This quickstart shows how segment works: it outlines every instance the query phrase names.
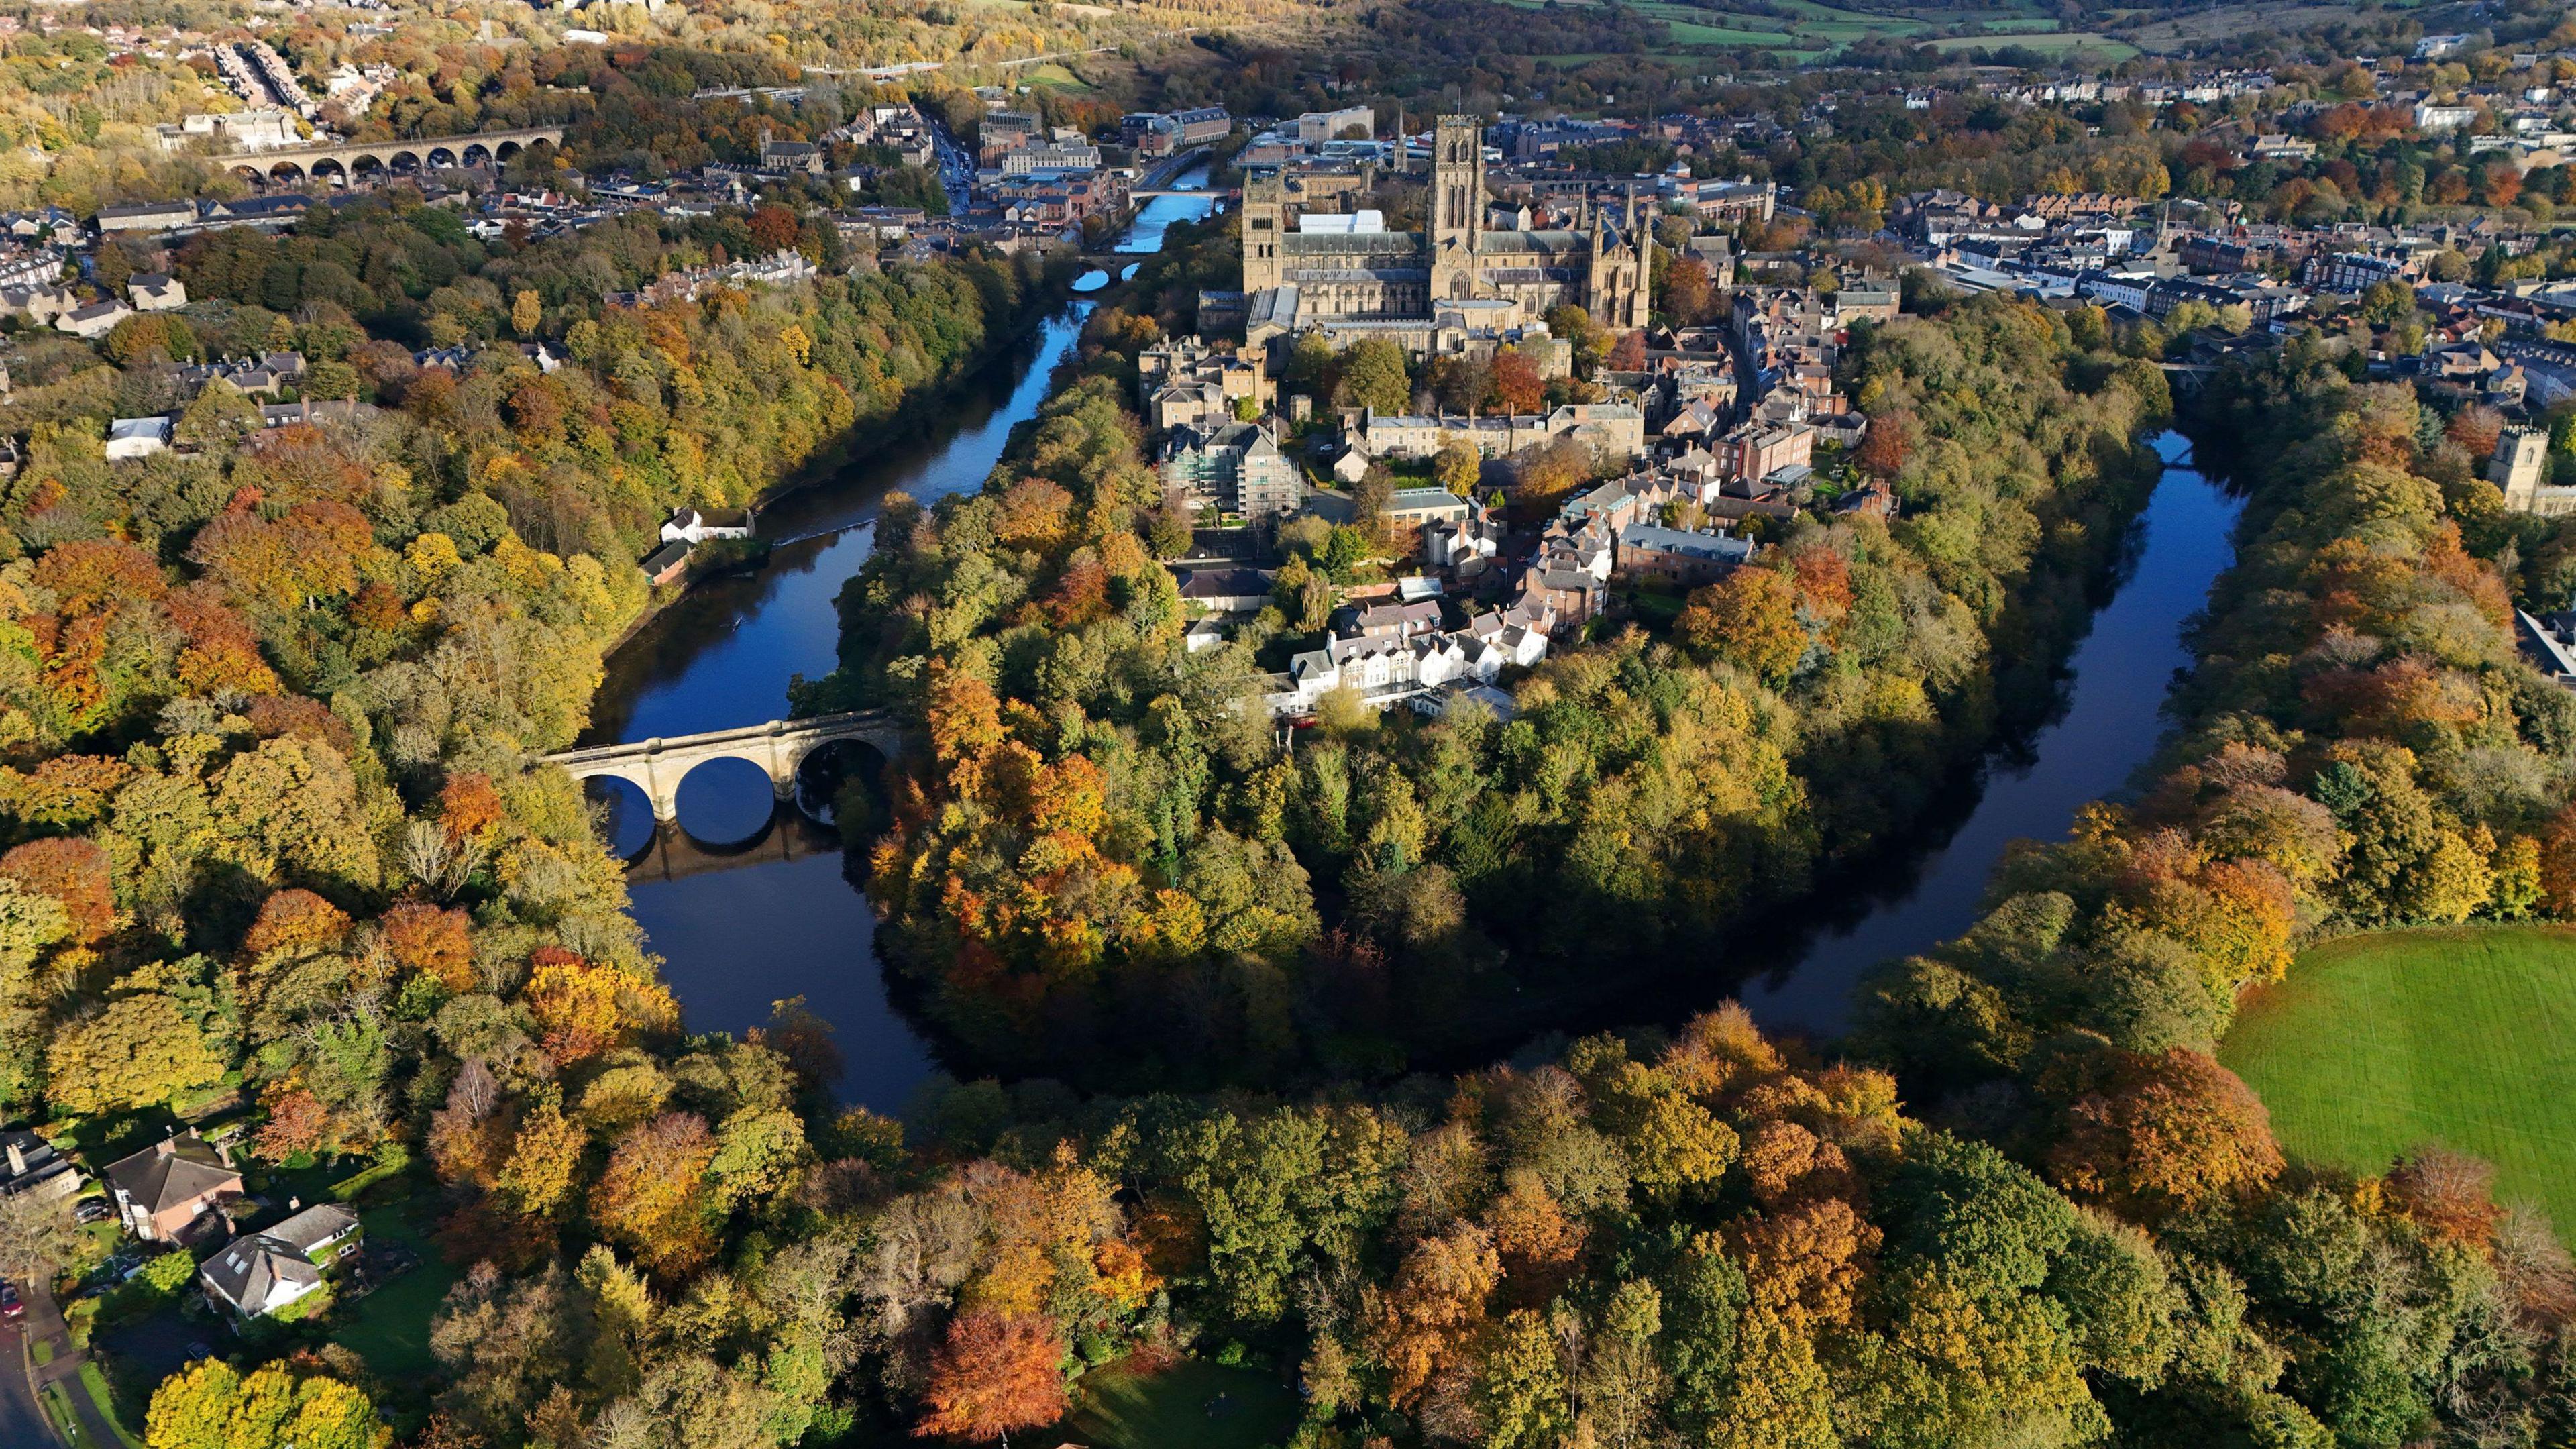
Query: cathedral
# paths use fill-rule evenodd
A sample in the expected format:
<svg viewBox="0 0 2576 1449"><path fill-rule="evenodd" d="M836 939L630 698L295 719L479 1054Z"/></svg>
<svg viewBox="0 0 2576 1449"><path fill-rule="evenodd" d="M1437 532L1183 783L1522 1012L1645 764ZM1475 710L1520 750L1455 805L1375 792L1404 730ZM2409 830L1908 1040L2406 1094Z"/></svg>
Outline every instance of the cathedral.
<svg viewBox="0 0 2576 1449"><path fill-rule="evenodd" d="M1242 205L1243 280L1250 343L1319 330L1341 346L1371 335L1392 337L1416 352L1468 353L1545 333L1544 314L1568 303L1583 308L1599 326L1622 331L1646 326L1649 307L1646 250L1633 198L1624 217L1600 209L1581 230L1504 230L1489 226L1482 121L1476 116L1447 115L1435 123L1426 233L1387 232L1372 213L1307 210L1298 179L1275 174L1247 178Z"/></svg>

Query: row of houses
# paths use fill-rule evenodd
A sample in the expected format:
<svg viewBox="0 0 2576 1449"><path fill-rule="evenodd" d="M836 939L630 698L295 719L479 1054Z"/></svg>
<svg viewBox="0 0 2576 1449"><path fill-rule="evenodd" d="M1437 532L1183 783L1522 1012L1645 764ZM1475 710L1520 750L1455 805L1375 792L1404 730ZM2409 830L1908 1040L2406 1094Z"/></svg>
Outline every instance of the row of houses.
<svg viewBox="0 0 2576 1449"><path fill-rule="evenodd" d="M264 1206L245 1195L243 1174L232 1162L229 1149L193 1131L177 1133L107 1164L99 1176L104 1198L121 1230L143 1243L181 1252L218 1244L197 1268L198 1287L210 1306L242 1322L275 1315L322 1292L338 1267L360 1248L363 1236L359 1214L343 1204L288 1205L288 1216L261 1229L235 1232L236 1219L254 1218ZM78 1196L90 1185L75 1162L33 1131L0 1132L6 1169L0 1176L0 1197L62 1203Z"/></svg>

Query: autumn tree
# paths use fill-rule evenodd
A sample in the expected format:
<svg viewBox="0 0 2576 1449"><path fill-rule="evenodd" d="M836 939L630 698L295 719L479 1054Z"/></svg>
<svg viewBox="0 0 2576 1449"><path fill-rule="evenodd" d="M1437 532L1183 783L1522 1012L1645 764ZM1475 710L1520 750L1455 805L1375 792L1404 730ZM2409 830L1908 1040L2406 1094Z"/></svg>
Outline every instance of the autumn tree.
<svg viewBox="0 0 2576 1449"><path fill-rule="evenodd" d="M913 1431L919 1437L941 1436L976 1441L999 1439L1007 1446L1010 1431L1043 1427L1062 1419L1068 1404L1061 1366L1067 1351L1051 1322L1040 1316L1005 1317L989 1310L970 1310L952 1319L944 1342L933 1358L923 1396L926 1412Z"/></svg>
<svg viewBox="0 0 2576 1449"><path fill-rule="evenodd" d="M569 1199L588 1135L562 1112L558 1093L550 1091L522 1116L509 1156L495 1182L500 1191L509 1196L521 1212L533 1216L551 1215Z"/></svg>
<svg viewBox="0 0 2576 1449"><path fill-rule="evenodd" d="M664 1277L683 1277L714 1252L714 1205L706 1174L716 1155L716 1142L704 1119L693 1113L666 1113L629 1131L619 1142L588 1200L591 1214L605 1236L628 1247L642 1263Z"/></svg>
<svg viewBox="0 0 2576 1449"><path fill-rule="evenodd" d="M614 968L594 965L560 948L542 948L524 997L542 1032L542 1045L559 1064L572 1065L596 1055L615 1041L621 1025L620 978Z"/></svg>
<svg viewBox="0 0 2576 1449"><path fill-rule="evenodd" d="M1674 625L1675 638L1699 654L1739 666L1775 686L1786 681L1804 657L1810 639L1796 612L1796 588L1790 577L1774 569L1744 567L1693 593Z"/></svg>
<svg viewBox="0 0 2576 1449"><path fill-rule="evenodd" d="M1473 498L1481 476L1481 457L1473 446L1461 440L1453 439L1443 444L1434 461L1434 473L1441 485L1456 496Z"/></svg>
<svg viewBox="0 0 2576 1449"><path fill-rule="evenodd" d="M2062 1100L2064 1130L2047 1157L2051 1177L2072 1191L2101 1200L2127 1217L2149 1221L2262 1189L2278 1175L2284 1163L2262 1104L2240 1079L2209 1057L2181 1046L2150 1055L2107 1049L2069 1055L2042 1075L2042 1089Z"/></svg>
<svg viewBox="0 0 2576 1449"><path fill-rule="evenodd" d="M107 1112L178 1101L216 1085L227 1066L170 996L145 992L111 1001L95 1014L58 1030L46 1055L51 1097L60 1105L81 1113Z"/></svg>
<svg viewBox="0 0 2576 1449"><path fill-rule="evenodd" d="M1660 268L1662 274L1657 280L1657 300L1666 316L1678 327L1696 326L1709 321L1715 307L1716 291L1708 265L1695 254L1658 254L1669 257Z"/></svg>
<svg viewBox="0 0 2576 1449"><path fill-rule="evenodd" d="M377 921L381 941L394 960L407 969L435 979L451 993L472 990L476 983L466 912L442 908L418 901L403 901L389 908Z"/></svg>
<svg viewBox="0 0 2576 1449"><path fill-rule="evenodd" d="M200 1360L163 1381L151 1399L144 1440L149 1449L386 1449L392 1438L367 1396L353 1385L323 1374L301 1374L284 1364L272 1364L245 1375L220 1359Z"/></svg>
<svg viewBox="0 0 2576 1449"><path fill-rule="evenodd" d="M1902 471L1916 449L1915 423L1910 414L1900 411L1890 411L1872 419L1859 447L1853 455L1853 463L1872 478L1891 480Z"/></svg>
<svg viewBox="0 0 2576 1449"><path fill-rule="evenodd" d="M115 924L115 910L108 854L94 841L81 837L66 836L41 839L14 846L0 858L0 876L13 880L32 893L48 896L61 904L75 939L85 944L101 940Z"/></svg>
<svg viewBox="0 0 2576 1449"><path fill-rule="evenodd" d="M1505 347L1496 352L1488 369L1490 396L1492 403L1508 414L1522 416L1537 414L1545 406L1545 382L1528 356L1516 348Z"/></svg>

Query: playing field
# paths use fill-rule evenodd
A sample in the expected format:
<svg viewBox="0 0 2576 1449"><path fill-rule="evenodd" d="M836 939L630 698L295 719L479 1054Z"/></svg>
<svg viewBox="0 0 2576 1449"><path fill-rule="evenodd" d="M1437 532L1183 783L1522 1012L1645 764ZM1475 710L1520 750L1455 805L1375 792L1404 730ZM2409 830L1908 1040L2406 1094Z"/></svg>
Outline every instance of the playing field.
<svg viewBox="0 0 2576 1449"><path fill-rule="evenodd" d="M2565 1239L2576 1237L2576 930L2534 926L2382 934L2337 941L2302 955L2283 983L2250 999L2219 1055L2261 1094L2286 1152L2363 1171L2378 1171L2410 1146L2432 1140L2496 1163L2499 1198L2537 1202Z"/></svg>

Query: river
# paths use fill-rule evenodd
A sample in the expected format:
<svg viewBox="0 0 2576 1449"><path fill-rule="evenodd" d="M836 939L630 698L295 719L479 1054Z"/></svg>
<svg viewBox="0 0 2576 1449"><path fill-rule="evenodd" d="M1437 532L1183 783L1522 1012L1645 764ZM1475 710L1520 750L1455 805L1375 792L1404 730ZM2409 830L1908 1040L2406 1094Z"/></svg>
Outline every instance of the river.
<svg viewBox="0 0 2576 1449"><path fill-rule="evenodd" d="M678 790L680 828L657 841L648 807L633 787L604 785L616 847L637 859L627 879L634 911L692 1030L740 1031L768 1020L773 1001L799 995L833 1027L848 1069L839 1087L844 1100L892 1113L936 1066L928 1046L892 1003L872 942L875 920L831 833L774 804L767 778L750 765L720 760L692 772ZM1004 449L1012 426L1036 414L1054 369L1076 343L1088 302L1063 307L939 405L938 422L908 441L865 453L837 475L779 497L759 512L758 535L775 542L761 568L699 583L612 656L582 745L625 742L763 722L785 716L790 676L820 677L836 664L838 590L867 557L880 501L896 489L922 500L979 488ZM1115 249L1150 254L1173 222L1204 217L1212 199L1168 195L1148 201ZM1203 185L1202 172L1178 184Z"/></svg>
<svg viewBox="0 0 2576 1449"><path fill-rule="evenodd" d="M2164 693L2185 657L2178 634L2228 560L2236 505L2192 468L2173 463L2187 446L2172 435L2158 441L2169 464L2129 543L2111 596L2067 666L2060 712L1995 758L1961 793L1946 836L1934 829L1916 855L1805 918L1816 924L1744 959L1783 962L1740 984L1740 996L1765 1027L1831 1037L1845 1029L1853 984L1874 963L1955 937L1973 922L1988 875L2012 839L2062 836L2080 804L2118 789L2155 748ZM773 804L766 778L749 765L718 761L691 774L679 791L681 838L656 838L639 793L607 786L619 848L641 856L628 876L634 909L693 1030L739 1031L767 1020L773 1000L799 995L834 1028L848 1067L840 1095L880 1111L897 1111L936 1065L929 1046L894 1004L872 944L874 918L832 834ZM836 659L836 593L867 555L877 505L893 489L925 500L981 486L1015 424L1035 414L1054 368L1075 342L1087 303L1073 302L944 404L940 422L915 440L873 453L833 478L778 499L760 513L760 534L778 541L761 569L699 585L626 644L611 661L584 744L627 741L759 722L784 715L789 677L827 673ZM1151 252L1170 222L1206 214L1207 200L1156 198L1117 249ZM1682 990L1651 1009L1630 1001L1601 1024L1685 1013L1713 1004Z"/></svg>
<svg viewBox="0 0 2576 1449"><path fill-rule="evenodd" d="M2203 605L2212 582L2230 560L2238 503L2195 469L2174 461L2189 455L2188 440L2169 432L2155 441L2167 467L2125 547L2113 592L2068 662L2059 711L2042 726L1989 759L1972 789L1973 803L1946 838L1920 842L1926 853L1808 918L1822 921L1782 956L1790 962L1743 983L1739 998L1765 1029L1832 1038L1848 1028L1854 985L1876 963L1917 952L1966 932L1978 916L1988 878L2011 841L2064 838L2078 807L2118 791L2152 754L2164 729L2160 709L2176 671L2190 662L2179 629Z"/></svg>

